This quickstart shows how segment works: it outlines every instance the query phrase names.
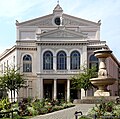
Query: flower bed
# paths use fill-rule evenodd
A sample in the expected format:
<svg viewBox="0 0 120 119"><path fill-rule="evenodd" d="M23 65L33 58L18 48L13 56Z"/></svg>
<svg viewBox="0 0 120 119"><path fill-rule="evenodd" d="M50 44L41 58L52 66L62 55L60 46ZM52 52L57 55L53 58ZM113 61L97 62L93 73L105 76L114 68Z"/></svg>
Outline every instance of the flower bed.
<svg viewBox="0 0 120 119"><path fill-rule="evenodd" d="M8 99L4 99L0 101L0 112L3 112L18 110L18 113L14 112L14 114L13 112L14 118L18 119L22 117L24 119L26 118L27 119L26 116L32 117L33 116L49 113L60 110L74 106L72 103L68 103L61 101L56 100L44 99L40 99L42 100L38 99L30 100L31 99L24 98L22 101L11 104ZM2 114L1 113L0 118L10 118L11 116L11 114Z"/></svg>

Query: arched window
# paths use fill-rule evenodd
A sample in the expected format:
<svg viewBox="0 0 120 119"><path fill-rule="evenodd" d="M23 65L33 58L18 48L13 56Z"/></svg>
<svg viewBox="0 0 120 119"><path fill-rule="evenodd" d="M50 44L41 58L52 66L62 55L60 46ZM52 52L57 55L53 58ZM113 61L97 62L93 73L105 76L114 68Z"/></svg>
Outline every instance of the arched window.
<svg viewBox="0 0 120 119"><path fill-rule="evenodd" d="M43 55L43 69L45 70L49 70L53 69L53 56L52 52L48 51L46 51Z"/></svg>
<svg viewBox="0 0 120 119"><path fill-rule="evenodd" d="M64 51L60 51L59 53L58 51L57 58L57 69L59 70L63 70L67 69L67 60L66 53Z"/></svg>
<svg viewBox="0 0 120 119"><path fill-rule="evenodd" d="M98 72L98 62L99 64L98 59L95 55L94 57L94 54L90 56L89 61L89 68L92 68L94 65L96 68Z"/></svg>
<svg viewBox="0 0 120 119"><path fill-rule="evenodd" d="M32 72L32 59L30 55L25 55L23 58L23 72Z"/></svg>
<svg viewBox="0 0 120 119"><path fill-rule="evenodd" d="M70 69L80 69L80 53L77 51L73 51L70 56Z"/></svg>

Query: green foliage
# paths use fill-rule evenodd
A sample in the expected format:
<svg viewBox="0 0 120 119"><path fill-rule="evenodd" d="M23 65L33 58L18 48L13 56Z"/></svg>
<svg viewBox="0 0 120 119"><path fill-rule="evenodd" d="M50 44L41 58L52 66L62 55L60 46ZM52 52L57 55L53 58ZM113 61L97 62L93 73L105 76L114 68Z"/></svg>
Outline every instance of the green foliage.
<svg viewBox="0 0 120 119"><path fill-rule="evenodd" d="M96 67L95 69L95 67L90 68L92 69L86 68L84 65L83 69L83 73L80 73L75 75L71 78L72 88L74 89L78 89L78 90L82 88L86 91L86 90L90 89L93 85L91 83L89 79L94 78L92 77L97 77Z"/></svg>
<svg viewBox="0 0 120 119"><path fill-rule="evenodd" d="M10 109L10 103L8 99L9 98L5 98L1 100L0 101L0 112L2 110L6 110Z"/></svg>
<svg viewBox="0 0 120 119"><path fill-rule="evenodd" d="M45 107L41 108L40 107L39 113L41 114L45 114L49 112L49 110Z"/></svg>
<svg viewBox="0 0 120 119"><path fill-rule="evenodd" d="M86 116L82 116L78 119L92 119L94 118Z"/></svg>
<svg viewBox="0 0 120 119"><path fill-rule="evenodd" d="M104 103L106 102L101 102L100 104L96 104L92 109L88 110L88 111L87 115L91 116L95 115L98 117L96 118L101 118L103 116L113 116L117 119L119 116L120 118L120 104L115 103L115 102L110 101L108 102Z"/></svg>
<svg viewBox="0 0 120 119"><path fill-rule="evenodd" d="M38 110L43 107L44 107L44 102L40 102L40 100L38 100L32 103L32 107L36 110Z"/></svg>
<svg viewBox="0 0 120 119"><path fill-rule="evenodd" d="M27 105L27 109L29 113L29 115L35 116L38 115L38 111L33 108L34 107L28 106Z"/></svg>
<svg viewBox="0 0 120 119"><path fill-rule="evenodd" d="M7 112L13 110L13 111L18 110L15 112L13 112L14 119L27 119L26 116L28 116L29 117L38 115L43 114L49 113L55 111L56 111L70 107L75 106L71 103L62 103L57 101L59 100L52 100L48 99L44 100L46 99L39 100L41 99L37 99L30 101L29 102L29 98L27 99L28 98L24 98L23 100L18 103L19 102L13 103L9 103L8 99L4 99L0 102L2 102L2 110L0 110L0 112ZM10 114L2 115L0 115L0 118L2 118L6 119L6 117L10 118L11 114L10 112Z"/></svg>
<svg viewBox="0 0 120 119"><path fill-rule="evenodd" d="M24 81L24 80L21 75L18 71L20 69L15 70L17 69L13 68L8 67L6 71L4 72L3 76L0 77L0 80L1 88L7 88L9 90L13 90L18 89L22 87L23 87Z"/></svg>
<svg viewBox="0 0 120 119"><path fill-rule="evenodd" d="M7 90L5 91L10 90L11 92L11 97L13 97L12 95L12 91L14 91L14 97L15 99L15 92L16 90L18 94L19 89L24 86L24 81L25 81L22 77L22 76L19 72L19 67L18 69L7 67L5 72L4 73L0 78L0 89Z"/></svg>

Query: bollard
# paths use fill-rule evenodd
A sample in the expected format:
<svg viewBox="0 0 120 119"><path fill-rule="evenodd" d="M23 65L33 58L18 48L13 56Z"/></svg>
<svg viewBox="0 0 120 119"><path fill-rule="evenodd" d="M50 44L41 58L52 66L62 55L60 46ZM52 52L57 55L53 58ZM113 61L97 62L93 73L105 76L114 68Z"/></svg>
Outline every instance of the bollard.
<svg viewBox="0 0 120 119"><path fill-rule="evenodd" d="M82 115L82 112L81 111L77 112L77 110L74 115L75 115L75 119L77 119L79 118L77 117Z"/></svg>

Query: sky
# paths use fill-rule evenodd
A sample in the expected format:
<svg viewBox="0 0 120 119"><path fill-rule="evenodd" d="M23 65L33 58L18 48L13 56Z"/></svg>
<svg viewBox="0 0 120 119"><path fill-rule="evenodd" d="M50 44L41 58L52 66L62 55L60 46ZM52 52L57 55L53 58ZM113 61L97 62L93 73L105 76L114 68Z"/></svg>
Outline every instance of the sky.
<svg viewBox="0 0 120 119"><path fill-rule="evenodd" d="M67 14L91 21L96 22L101 19L101 25L100 40L106 41L108 46L113 52L113 53L118 60L119 62L120 60L120 12L120 0L59 0L59 3L62 8L64 13ZM0 3L0 54L6 49L11 48L14 44L15 46L16 36L16 27L15 23L17 19L20 22L26 21L32 19L43 16L53 13L53 10L57 4L57 0L1 0Z"/></svg>

